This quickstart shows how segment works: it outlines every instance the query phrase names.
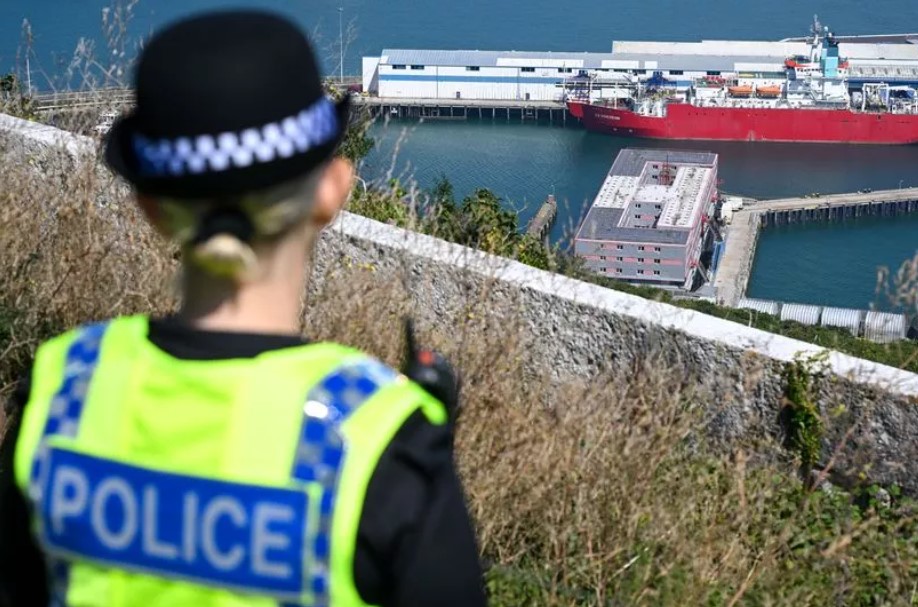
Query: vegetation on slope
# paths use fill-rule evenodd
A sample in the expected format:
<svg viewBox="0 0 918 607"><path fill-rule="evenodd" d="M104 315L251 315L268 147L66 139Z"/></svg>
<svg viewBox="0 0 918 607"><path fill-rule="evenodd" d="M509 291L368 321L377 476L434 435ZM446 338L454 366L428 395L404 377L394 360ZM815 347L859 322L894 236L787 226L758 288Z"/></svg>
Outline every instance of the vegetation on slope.
<svg viewBox="0 0 918 607"><path fill-rule="evenodd" d="M830 488L812 490L795 475L802 457L793 450L786 461L758 462L741 445L730 455L710 452L696 439L699 405L717 396L703 393L682 369L660 364L654 351L644 361L583 382L558 385L526 370L530 346L526 327L509 314L496 315L484 295L468 303L474 318L449 318L423 332L423 339L461 363L466 385L456 449L488 569L487 580L492 606L509 607L524 605L914 605L918 571L918 509L895 489L861 488L849 493ZM174 304L169 286L174 267L168 250L142 222L134 206L103 174L45 162L45 178L36 179L33 166L10 159L0 177L0 387L8 392L39 340L78 322L137 311L167 312ZM333 339L361 347L393 363L401 353L398 318L414 305L401 282L363 268L336 266L322 279L304 319L307 332L316 339ZM459 203L456 233L494 245L489 229L495 219L465 217ZM807 403L807 383L801 382L795 399ZM115 204L103 209L96 205L100 191Z"/></svg>
<svg viewBox="0 0 918 607"><path fill-rule="evenodd" d="M497 607L528 605L851 605L918 605L918 507L895 488L855 487L848 491L798 479L797 468L813 457L807 445L820 429L811 407L807 373L789 368L786 398L800 406L798 445L781 457L760 461L742 444L731 454L710 451L696 439L700 406L719 396L706 393L680 369L659 362L658 352L647 352L644 361L584 381L558 385L528 370L529 335L518 319L494 313L485 295L468 303L475 314L447 319L423 332L422 338L460 363L465 381L457 450L487 568L491 603ZM7 393L24 370L37 343L64 328L88 320L141 311L164 313L173 308L171 251L152 234L126 196L101 170L77 170L64 159L42 162L40 178L29 160L5 155L0 178L0 393ZM351 210L578 277L580 269L557 251L548 252L520 234L515 215L507 212L493 194L481 189L457 202L449 184L441 181L427 197L395 184L356 192ZM402 285L365 268L338 267L332 269L312 296L304 321L309 336L353 344L394 363L401 352L398 318L414 304ZM669 296L617 284L607 285L666 301ZM364 132L352 141L356 159L368 149ZM672 302L720 314L746 314L738 311L708 310L698 302ZM735 317L737 321L767 326L776 319ZM771 325L790 335L796 327Z"/></svg>

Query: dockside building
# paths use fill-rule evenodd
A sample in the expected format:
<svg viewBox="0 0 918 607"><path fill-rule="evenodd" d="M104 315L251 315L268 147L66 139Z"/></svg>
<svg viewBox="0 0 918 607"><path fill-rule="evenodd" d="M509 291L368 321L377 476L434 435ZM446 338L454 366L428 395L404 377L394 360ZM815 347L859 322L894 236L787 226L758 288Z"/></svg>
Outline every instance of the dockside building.
<svg viewBox="0 0 918 607"><path fill-rule="evenodd" d="M699 78L723 76L763 85L785 82L785 61L788 56L808 53L808 46L803 40L767 41L704 40L699 42L620 41L612 44L611 52L525 52L521 51L386 49L379 55L362 57L363 89L367 94L386 99L510 100L519 101L562 101L564 83L579 76L651 84L664 81L676 89L687 89ZM850 87L856 91L866 83L886 82L892 85L918 86L918 37L891 36L887 37L841 38L840 54L850 61Z"/></svg>

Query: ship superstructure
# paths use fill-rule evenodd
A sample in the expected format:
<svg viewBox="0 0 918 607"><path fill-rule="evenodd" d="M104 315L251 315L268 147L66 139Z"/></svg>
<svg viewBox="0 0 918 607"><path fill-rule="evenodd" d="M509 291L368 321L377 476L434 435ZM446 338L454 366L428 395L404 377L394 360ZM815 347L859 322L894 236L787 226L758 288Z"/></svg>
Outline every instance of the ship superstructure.
<svg viewBox="0 0 918 607"><path fill-rule="evenodd" d="M667 139L882 143L898 144L918 142L918 97L913 86L895 85L882 81L863 82L856 88L850 85L851 62L840 55L838 41L829 28L822 26L816 19L807 45L807 52L790 55L783 61L783 71L746 71L722 72L680 81L659 72L648 78L635 73L584 71L566 80L564 87L569 109L589 129L617 135Z"/></svg>

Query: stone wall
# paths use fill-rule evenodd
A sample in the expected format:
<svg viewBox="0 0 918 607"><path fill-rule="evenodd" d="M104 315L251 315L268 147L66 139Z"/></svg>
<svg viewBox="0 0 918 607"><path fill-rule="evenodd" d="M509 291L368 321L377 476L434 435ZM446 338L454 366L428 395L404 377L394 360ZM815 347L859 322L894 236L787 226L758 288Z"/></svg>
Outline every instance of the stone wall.
<svg viewBox="0 0 918 607"><path fill-rule="evenodd" d="M345 213L320 241L312 288L317 289L330 279L348 281L350 268L371 267L378 279L401 284L411 303L412 312L418 322L448 335L472 313L493 319L492 327L511 326L527 334L526 360L521 361L530 372L550 378L556 385L573 380L587 380L608 371L621 377L642 360L685 369L685 385L691 385L704 406L706 434L727 447L759 438L781 438L778 419L784 404L784 365L799 356L810 357L824 352L818 347L697 313L573 280ZM918 376L837 353L827 353L824 374L816 383L817 401L830 425L823 446L826 460L837 450L837 479L843 481L867 469L870 479L881 484L896 483L918 496ZM43 147L63 147L73 154L81 154L92 141L0 115L0 127L6 156L15 152L17 141L26 154ZM119 212L107 204L114 222Z"/></svg>
<svg viewBox="0 0 918 607"><path fill-rule="evenodd" d="M628 369L652 355L657 364L679 365L706 401L706 429L709 436L727 446L760 438L781 438L779 417L784 406L785 363L826 354L814 391L829 426L824 442L824 460L835 454L837 470L832 478L844 484L866 469L871 480L883 484L897 484L918 495L918 473L913 462L918 461L918 375L822 349L818 347L698 313L562 277L346 213L322 238L315 275L320 278L334 267L372 267L377 275L403 284L412 301L412 310L420 322L448 333L476 301L480 312L508 319L508 323L527 328L526 365L560 383L573 378L589 379L601 373Z"/></svg>

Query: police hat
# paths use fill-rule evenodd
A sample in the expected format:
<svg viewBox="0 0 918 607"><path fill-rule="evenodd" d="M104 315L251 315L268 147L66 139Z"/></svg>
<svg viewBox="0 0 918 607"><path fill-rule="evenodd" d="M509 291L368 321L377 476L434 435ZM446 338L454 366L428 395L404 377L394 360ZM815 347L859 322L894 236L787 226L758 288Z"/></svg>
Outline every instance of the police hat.
<svg viewBox="0 0 918 607"><path fill-rule="evenodd" d="M136 76L136 109L115 123L108 137L104 158L112 169L145 194L182 199L214 199L267 188L304 176L332 157L346 131L349 105L347 97L336 104L325 95L313 49L304 35L292 22L271 13L253 10L237 10L204 14L172 25L152 38L141 55Z"/></svg>

